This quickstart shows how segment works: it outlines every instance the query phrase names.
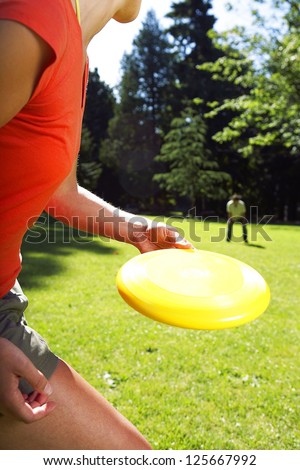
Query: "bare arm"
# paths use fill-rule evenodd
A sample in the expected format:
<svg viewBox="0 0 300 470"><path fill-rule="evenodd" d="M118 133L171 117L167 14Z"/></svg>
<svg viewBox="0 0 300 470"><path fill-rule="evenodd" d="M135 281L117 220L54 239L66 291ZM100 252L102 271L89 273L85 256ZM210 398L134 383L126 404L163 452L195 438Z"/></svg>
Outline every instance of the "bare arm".
<svg viewBox="0 0 300 470"><path fill-rule="evenodd" d="M0 20L0 123L0 127L3 126L13 118L24 106L29 100L44 70L52 59L52 50L45 42L29 29L17 22L6 20Z"/></svg>
<svg viewBox="0 0 300 470"><path fill-rule="evenodd" d="M48 204L47 210L51 215L67 224L89 233L97 235L102 235L123 242L131 244L136 247L142 252L150 251L162 248L192 248L191 244L177 232L174 228L161 223L154 222L147 218L129 213L116 208L102 199L83 188L78 185L76 179L76 165L74 165L72 172L53 195Z"/></svg>

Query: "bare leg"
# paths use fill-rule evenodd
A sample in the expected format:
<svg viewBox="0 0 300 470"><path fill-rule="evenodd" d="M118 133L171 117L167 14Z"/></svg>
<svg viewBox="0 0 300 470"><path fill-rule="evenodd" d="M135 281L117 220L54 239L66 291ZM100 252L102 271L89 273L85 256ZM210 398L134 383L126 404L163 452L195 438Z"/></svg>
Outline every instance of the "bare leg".
<svg viewBox="0 0 300 470"><path fill-rule="evenodd" d="M0 449L28 449L32 450L45 449L64 449L73 450L78 449L95 450L130 449L134 450L151 449L148 443L135 427L110 405L103 397L69 366L61 360L50 381L53 391L51 398L57 405L54 411L43 419L31 424L26 424L7 417L0 417Z"/></svg>

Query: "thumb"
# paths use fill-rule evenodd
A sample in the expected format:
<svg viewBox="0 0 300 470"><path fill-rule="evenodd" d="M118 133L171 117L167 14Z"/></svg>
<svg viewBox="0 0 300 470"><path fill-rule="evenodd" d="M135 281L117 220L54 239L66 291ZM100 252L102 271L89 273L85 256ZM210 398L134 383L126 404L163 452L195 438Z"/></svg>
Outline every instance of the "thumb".
<svg viewBox="0 0 300 470"><path fill-rule="evenodd" d="M173 244L175 248L184 249L194 249L193 245L183 236L176 230L174 229L170 229L168 226L166 234L166 239Z"/></svg>

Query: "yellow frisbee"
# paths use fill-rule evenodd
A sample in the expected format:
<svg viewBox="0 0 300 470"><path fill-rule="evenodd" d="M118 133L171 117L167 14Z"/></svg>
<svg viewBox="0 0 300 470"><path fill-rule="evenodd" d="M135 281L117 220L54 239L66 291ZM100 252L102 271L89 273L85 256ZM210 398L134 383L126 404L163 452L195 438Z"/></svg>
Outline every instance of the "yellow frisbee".
<svg viewBox="0 0 300 470"><path fill-rule="evenodd" d="M236 259L220 254L201 250L197 251L174 249L164 249L138 255L124 264L118 272L116 282L119 293L132 308L144 315L154 320L178 327L194 329L222 329L238 326L254 320L266 310L270 300L270 290L262 276L254 269L248 265Z"/></svg>

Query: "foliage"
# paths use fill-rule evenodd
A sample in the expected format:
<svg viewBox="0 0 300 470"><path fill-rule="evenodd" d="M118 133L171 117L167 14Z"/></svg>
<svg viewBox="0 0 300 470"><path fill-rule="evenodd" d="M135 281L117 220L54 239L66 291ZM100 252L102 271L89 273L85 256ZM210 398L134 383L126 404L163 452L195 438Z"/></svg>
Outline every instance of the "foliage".
<svg viewBox="0 0 300 470"><path fill-rule="evenodd" d="M218 132L235 116L232 110L226 109L207 120L205 113L210 110L210 104L239 96L241 86L237 83L221 80L217 80L204 68L200 70L198 66L209 61L216 61L222 54L218 46L214 41L211 33L217 20L210 12L212 5L212 1L186 0L171 4L171 12L167 15L174 23L167 29L173 39L172 43L175 56L175 62L174 66L176 79L176 89L172 103L174 116L178 116L185 107L197 105L197 109L206 123L206 147L214 163L218 165L219 171L232 175L232 181L235 186L243 185L244 176L235 182L233 177L236 172L236 165L229 165L228 162L239 160L236 150L229 144L225 146L211 138ZM213 204L210 194L216 194L217 199L225 195L225 190L232 191L229 187L229 181L224 179L220 191L208 191L207 196L208 206ZM206 184L201 190L206 192ZM217 175L213 172L212 177Z"/></svg>
<svg viewBox="0 0 300 470"><path fill-rule="evenodd" d="M213 63L207 63L198 67L201 70L211 71L214 79L232 82L244 88L244 93L236 98L224 100L220 106L213 104L214 109L208 116L213 116L227 109L234 111L236 115L224 129L215 135L215 139L220 142L235 140L241 152L246 156L253 154L255 147L263 147L281 144L293 154L299 154L300 148L299 114L300 110L300 82L299 78L300 66L300 56L299 51L300 45L299 32L293 27L289 29L286 21L289 15L281 19L283 34L278 34L278 30L269 29L267 38L265 32L258 32L251 36L247 35L245 31L238 28L220 37L220 46L225 54ZM232 45L234 41L243 45L244 51L232 50ZM257 20L261 24L264 19L257 14ZM292 4L295 2L279 2L287 4ZM245 145L240 145L243 138Z"/></svg>
<svg viewBox="0 0 300 470"><path fill-rule="evenodd" d="M101 173L101 167L99 161L95 161L93 157L95 144L93 142L90 131L83 125L81 137L81 143L78 163L77 172L77 177L79 184L83 186L91 191L95 191L97 184L98 179Z"/></svg>
<svg viewBox="0 0 300 470"><path fill-rule="evenodd" d="M234 140L242 153L246 156L253 154L254 149L257 145L263 147L277 144L281 144L295 154L300 152L299 110L300 112L299 100L300 84L299 80L300 62L299 50L300 44L299 36L291 33L283 38L279 47L270 52L269 61L264 65L265 69L256 70L247 58L249 54L245 53L244 59L237 59L232 56L223 57L214 64L206 64L201 67L211 71L216 78L235 82L242 86L251 87L250 91L234 99L227 99L219 106L213 103L214 108L207 116L212 116L229 109L237 114L224 129L215 135L215 139L219 142ZM246 74L241 73L241 65L247 65ZM249 129L254 129L253 135L249 135ZM245 136L244 145L240 143Z"/></svg>
<svg viewBox="0 0 300 470"><path fill-rule="evenodd" d="M147 123L139 124L136 115L117 111L115 117L110 121L108 132L110 137L103 142L100 155L101 161L106 168L110 170L110 174L112 181L109 186L100 186L107 189L102 196L117 204L122 205L129 203L142 204L144 199L151 196L155 190L155 185L152 183L153 167L153 155L154 151L151 142L147 142L146 136L152 131L146 128Z"/></svg>
<svg viewBox="0 0 300 470"><path fill-rule="evenodd" d="M211 103L211 110L205 117L215 117L229 111L233 113L231 121L213 136L220 145L231 145L239 153L251 161L251 165L260 181L261 186L260 197L264 196L271 202L269 197L264 190L266 188L273 193L273 204L279 213L283 214L283 205L290 205L290 217L296 218L297 205L300 199L299 187L296 182L295 173L299 176L300 134L300 94L299 72L300 68L300 54L299 25L294 15L294 2L280 2L284 13L271 25L256 11L254 12L257 29L251 34L240 28L236 28L221 35L214 34L215 41L223 52L223 56L216 61L200 65L199 69L209 71L214 79L237 84L241 90L240 96ZM274 6L278 6L278 2L273 2ZM254 179L249 185L255 185ZM276 171L270 175L272 169Z"/></svg>
<svg viewBox="0 0 300 470"><path fill-rule="evenodd" d="M159 134L164 126L165 121L169 116L166 117L168 95L170 91L170 85L173 81L173 66L174 54L171 53L171 47L167 37L159 22L153 9L150 9L147 14L141 30L133 42L133 48L131 54L125 54L123 61L123 69L124 73L121 88L122 108L133 110L136 112L140 112L144 119L152 123L152 133L154 137ZM134 106L130 105L133 101Z"/></svg>
<svg viewBox="0 0 300 470"><path fill-rule="evenodd" d="M89 80L86 99L86 103L83 121L80 151L78 163L77 176L79 183L93 192L97 192L98 180L102 171L102 167L99 158L99 151L100 143L106 135L109 120L113 114L113 108L115 100L111 89L105 83L101 81L97 69L89 72Z"/></svg>
<svg viewBox="0 0 300 470"><path fill-rule="evenodd" d="M217 173L230 175L232 183L225 179L215 187L225 190L241 192L253 204L259 204L266 213L276 214L280 219L299 220L300 188L298 182L300 175L299 150L300 143L299 108L299 26L299 4L292 0L249 0L254 22L246 28L235 28L220 35L214 31L215 18L210 13L212 2L205 0L178 0L171 4L168 29L164 32L151 9L134 43L131 53L125 54L122 63L123 72L116 106L111 110L109 128L107 112L102 120L97 114L102 106L99 97L99 76L93 74L88 101L89 128L92 137L94 158L98 159L98 148L101 141L100 159L102 170L96 193L116 204L124 205L132 204L144 210L159 202L161 209L169 199L173 176L168 176L168 162L153 158L161 153L160 148L170 130L173 118L178 117L185 108L197 106L201 121L205 121L205 154L216 168L211 175L211 180ZM207 209L216 209L218 203L210 197L215 192L210 190L207 194ZM179 189L177 182L175 204L180 204L177 195L189 193L186 189ZM205 187L196 191L201 196L207 185L205 180ZM272 5L271 9L263 10L264 5ZM233 7L237 2L226 2ZM97 130L92 127L95 122Z"/></svg>
<svg viewBox="0 0 300 470"><path fill-rule="evenodd" d="M180 117L173 119L170 132L166 135L159 154L156 158L156 160L167 164L167 170L163 173L155 174L154 179L159 182L161 187L165 189L169 193L181 196L187 196L193 206L195 205L198 198L219 199L226 197L226 193L224 190L230 179L229 175L218 170L218 164L213 159L206 147L206 126L199 112L188 108L182 112Z"/></svg>
<svg viewBox="0 0 300 470"><path fill-rule="evenodd" d="M215 95L216 90L216 86L211 79L210 75L205 72L198 73L195 66L209 60L215 60L219 56L219 52L208 35L208 31L212 29L216 20L209 12L212 7L212 2L207 0L184 0L171 4L171 10L167 17L173 20L173 24L167 29L173 38L172 44L176 55L175 73L177 82L178 94L181 104L194 98L199 97L205 101Z"/></svg>
<svg viewBox="0 0 300 470"><path fill-rule="evenodd" d="M101 80L97 68L92 71L90 71L87 92L86 103L83 122L85 127L89 130L94 146L93 156L98 158L100 143L107 135L107 129L109 120L113 117L114 113L115 98L112 89Z"/></svg>
<svg viewBox="0 0 300 470"><path fill-rule="evenodd" d="M119 90L120 101L117 105L114 116L109 125L108 138L103 144L101 150L101 161L112 169L129 200L133 198L139 204L149 204L152 196L157 192L158 188L152 181L152 177L155 172L156 165L152 158L158 153L161 143L162 130L169 118L169 111L166 104L167 96L166 90L169 85L169 79L172 67L172 56L169 50L169 45L162 30L153 10L149 10L142 28L134 41L131 53L125 54L122 61L122 78Z"/></svg>

